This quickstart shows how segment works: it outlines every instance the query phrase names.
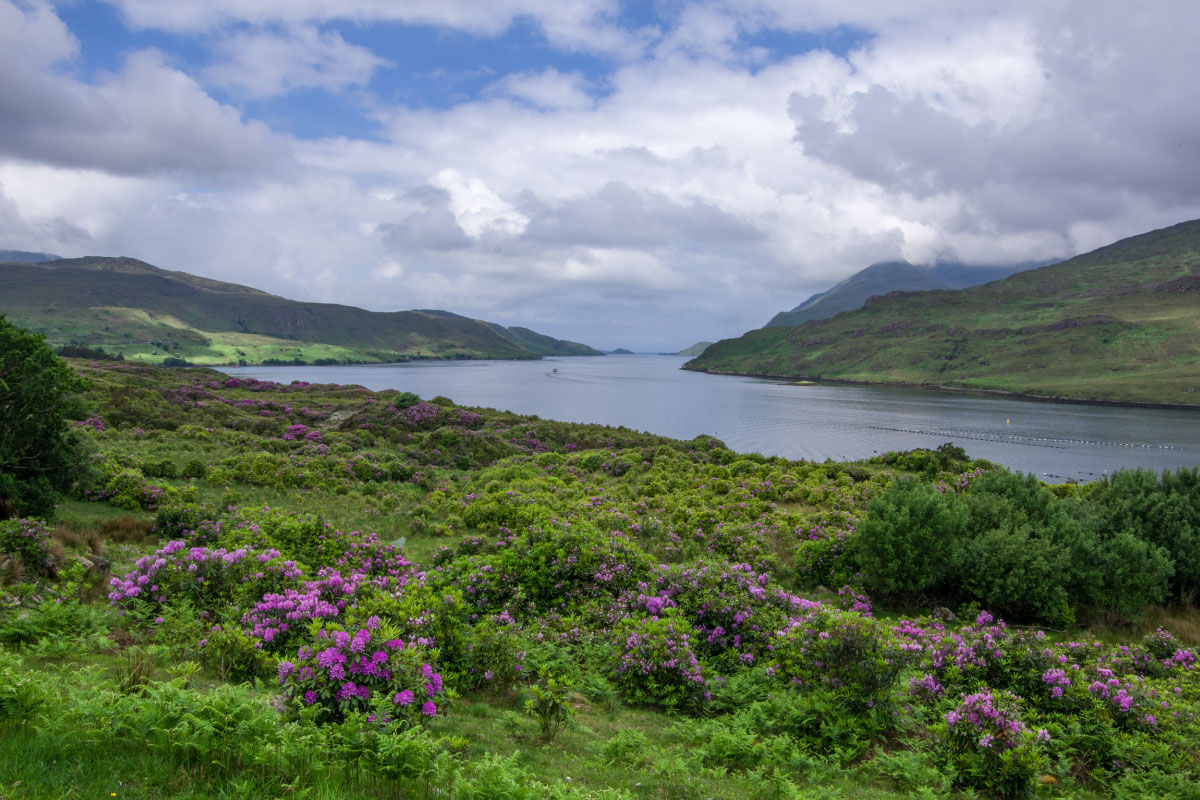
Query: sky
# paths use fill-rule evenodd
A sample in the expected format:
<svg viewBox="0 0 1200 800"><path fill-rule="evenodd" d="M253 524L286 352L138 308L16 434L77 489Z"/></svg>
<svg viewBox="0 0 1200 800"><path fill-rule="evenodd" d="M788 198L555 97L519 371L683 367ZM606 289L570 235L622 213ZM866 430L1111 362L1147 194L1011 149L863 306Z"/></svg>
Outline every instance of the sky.
<svg viewBox="0 0 1200 800"><path fill-rule="evenodd" d="M663 351L741 334L877 260L988 265L1056 261L1134 234L1200 217L1200 4L1192 0L343 0L0 0L0 247L75 255L121 255L298 299L390 310L438 308L611 349Z"/></svg>

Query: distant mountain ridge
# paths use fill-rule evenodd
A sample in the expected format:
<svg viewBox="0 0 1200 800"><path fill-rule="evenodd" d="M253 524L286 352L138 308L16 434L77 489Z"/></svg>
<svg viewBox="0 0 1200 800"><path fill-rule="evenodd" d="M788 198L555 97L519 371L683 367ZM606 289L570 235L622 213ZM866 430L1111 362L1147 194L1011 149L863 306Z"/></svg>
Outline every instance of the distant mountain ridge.
<svg viewBox="0 0 1200 800"><path fill-rule="evenodd" d="M343 305L294 301L245 286L163 269L128 257L89 257L20 264L0 264L0 310L19 324L47 334L52 344L75 343L115 348L129 357L166 358L168 348L159 347L152 353L142 353L134 344L174 344L174 356L198 363L225 363L249 358L247 348L278 354L284 361L291 350L299 352L289 360L380 361L408 358L480 358L525 359L553 355L603 355L600 351L580 344L548 337L525 328L511 328L439 310L376 312Z"/></svg>
<svg viewBox="0 0 1200 800"><path fill-rule="evenodd" d="M679 351L674 355L693 356L697 356L703 353L705 349L714 343L707 341L701 341Z"/></svg>
<svg viewBox="0 0 1200 800"><path fill-rule="evenodd" d="M1125 239L1054 265L1023 271L1004 279L961 290L897 291L875 296L863 308L789 327L768 327L718 342L683 367L708 372L994 390L1058 398L1200 406L1200 219Z"/></svg>
<svg viewBox="0 0 1200 800"><path fill-rule="evenodd" d="M15 250L0 250L0 263L6 262L29 263L36 263L55 260L59 260L62 256L46 253Z"/></svg>
<svg viewBox="0 0 1200 800"><path fill-rule="evenodd" d="M827 319L840 313L862 307L870 297L894 291L918 291L953 288L964 288L1004 278L1024 268L1020 266L998 267L989 266L975 267L949 262L940 263L931 267L917 266L903 260L876 262L838 283L828 290L813 295L793 309L776 314L764 327L790 327L813 319Z"/></svg>

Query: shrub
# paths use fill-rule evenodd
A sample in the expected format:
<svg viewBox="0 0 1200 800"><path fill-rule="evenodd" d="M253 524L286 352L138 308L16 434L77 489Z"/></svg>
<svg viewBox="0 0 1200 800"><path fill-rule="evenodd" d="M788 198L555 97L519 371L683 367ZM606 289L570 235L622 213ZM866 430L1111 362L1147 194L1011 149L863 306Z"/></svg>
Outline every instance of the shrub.
<svg viewBox="0 0 1200 800"><path fill-rule="evenodd" d="M200 609L213 609L238 601L244 602L272 591L277 592L294 583L302 574L298 564L283 559L278 550L240 548L232 551L222 548L194 547L188 548L183 540L172 540L153 555L138 559L134 569L122 578L112 578L110 582L112 589L108 596L111 604L130 606L146 602L154 606L187 597Z"/></svg>
<svg viewBox="0 0 1200 800"><path fill-rule="evenodd" d="M614 681L632 702L688 710L696 710L711 698L701 665L693 649L693 644L698 638L695 630L683 619L672 613L656 618L636 617L623 620L614 632L614 654L613 665Z"/></svg>
<svg viewBox="0 0 1200 800"><path fill-rule="evenodd" d="M44 522L30 519L0 520L0 553L15 557L27 570L40 575L49 575L53 572L54 564L50 554L50 530Z"/></svg>
<svg viewBox="0 0 1200 800"><path fill-rule="evenodd" d="M1022 798L1032 795L1035 778L1045 766L1040 744L1050 737L1045 731L1031 732L1020 718L1017 708L1018 698L1010 693L1000 693L984 690L963 697L960 703L945 715L946 730L944 747L957 784L990 790L1003 798Z"/></svg>
<svg viewBox="0 0 1200 800"><path fill-rule="evenodd" d="M52 511L56 497L82 476L87 460L83 458L81 434L70 427L67 421L84 417L78 396L89 384L75 375L70 366L53 352L41 335L35 335L12 324L0 313L0 421L0 519L15 516L44 516Z"/></svg>
<svg viewBox="0 0 1200 800"><path fill-rule="evenodd" d="M926 483L905 478L871 501L856 530L854 554L862 571L864 584L869 594L891 597L915 598L927 593L946 593L952 580L958 548L967 531L967 517L964 507Z"/></svg>
<svg viewBox="0 0 1200 800"><path fill-rule="evenodd" d="M573 685L571 681L561 676L554 676L544 671L540 671L536 682L530 686L531 698L525 702L525 712L538 721L541 735L548 740L554 739L558 732L573 716L574 710L570 704L568 697Z"/></svg>
<svg viewBox="0 0 1200 800"><path fill-rule="evenodd" d="M207 466L202 462L196 459L190 459L184 466L180 472L180 476L184 478L197 479L204 480L207 470Z"/></svg>
<svg viewBox="0 0 1200 800"><path fill-rule="evenodd" d="M278 668L279 681L292 701L303 706L320 706L324 719L338 722L354 711L371 711L379 699L390 701L389 717L415 722L438 714L437 702L445 693L442 677L432 666L433 654L426 648L411 642L405 644L395 628L382 625L375 619L368 628L361 628L352 634L340 625L322 623L313 644L299 648L295 661L282 661Z"/></svg>
<svg viewBox="0 0 1200 800"><path fill-rule="evenodd" d="M1102 509L1109 530L1127 532L1164 550L1174 563L1174 574L1170 582L1170 594L1176 601L1193 605L1200 596L1200 469L1192 468L1162 473L1161 478L1149 470L1119 470L1106 479L1097 483L1088 496L1088 502Z"/></svg>
<svg viewBox="0 0 1200 800"><path fill-rule="evenodd" d="M776 677L797 685L823 687L840 695L848 708L857 712L877 707L884 703L910 659L888 626L858 612L818 609L799 619L793 620L786 630L780 631L774 642L773 660L769 669Z"/></svg>
<svg viewBox="0 0 1200 800"><path fill-rule="evenodd" d="M524 669L523 662L524 655L521 639L512 625L497 622L493 619L474 625L470 629L461 671L463 675L461 681L464 686L492 688L498 690L506 689L514 684Z"/></svg>

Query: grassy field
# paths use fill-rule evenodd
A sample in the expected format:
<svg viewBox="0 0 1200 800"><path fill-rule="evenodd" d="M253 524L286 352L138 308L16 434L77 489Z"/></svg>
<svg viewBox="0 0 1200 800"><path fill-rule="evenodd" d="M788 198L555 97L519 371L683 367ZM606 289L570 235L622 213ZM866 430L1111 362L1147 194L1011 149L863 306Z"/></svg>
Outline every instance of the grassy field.
<svg viewBox="0 0 1200 800"><path fill-rule="evenodd" d="M556 422L358 387L242 380L206 370L74 362L92 381L92 416L79 428L94 459L94 477L58 506L52 521L0 522L0 798L249 798L253 797L588 798L1200 797L1200 682L1194 669L1200 619L1190 605L1115 606L1099 595L1069 594L1074 620L1037 628L1036 610L1003 586L983 604L967 579L911 597L874 591L865 538L906 475L940 504L967 503L990 522L1021 512L986 493L997 475L1040 510L1037 524L1067 530L1107 509L1103 487L1030 485L948 447L850 464L818 464L734 453L709 436L683 442L621 429ZM1009 728L969 728L950 719L985 695ZM1011 611L1009 626L984 609Z"/></svg>

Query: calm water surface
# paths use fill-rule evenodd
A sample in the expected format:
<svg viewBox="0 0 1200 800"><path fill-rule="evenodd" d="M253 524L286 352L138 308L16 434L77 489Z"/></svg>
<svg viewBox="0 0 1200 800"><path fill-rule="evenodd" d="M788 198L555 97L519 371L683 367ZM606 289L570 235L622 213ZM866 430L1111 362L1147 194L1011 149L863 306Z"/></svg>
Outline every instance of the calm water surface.
<svg viewBox="0 0 1200 800"><path fill-rule="evenodd" d="M797 386L778 381L687 372L678 368L688 359L674 355L548 358L540 361L456 361L332 367L254 367L225 370L231 374L285 382L294 380L361 385L376 391L389 388L416 393L426 399L442 394L461 404L539 415L543 418L621 426L687 440L701 434L714 435L736 451L818 460L859 459L890 450L932 447L953 440L969 453L1048 480L1089 479L1121 467L1143 466L1158 470L1200 465L1200 412L1095 406L901 388L809 385Z"/></svg>

